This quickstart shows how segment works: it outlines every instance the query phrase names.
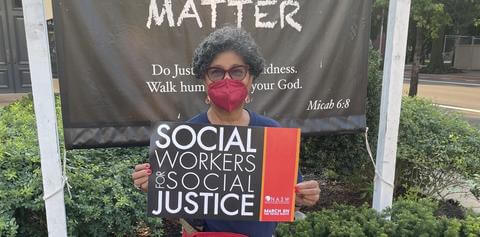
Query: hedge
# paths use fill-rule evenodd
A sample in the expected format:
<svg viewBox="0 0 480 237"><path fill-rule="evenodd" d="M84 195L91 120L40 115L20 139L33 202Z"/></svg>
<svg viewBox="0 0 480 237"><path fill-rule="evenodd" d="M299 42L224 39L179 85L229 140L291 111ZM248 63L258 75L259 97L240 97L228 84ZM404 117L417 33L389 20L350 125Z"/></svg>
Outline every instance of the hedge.
<svg viewBox="0 0 480 237"><path fill-rule="evenodd" d="M68 232L69 236L89 236L134 235L148 226L152 235L160 236L162 232L162 224L159 218L147 218L145 208L147 195L133 188L131 180L134 165L146 161L147 148L112 148L106 149L75 150L67 152L67 171L69 183L72 187L71 196L65 191L65 198ZM0 164L0 236L46 236L47 232L44 205L39 153L32 102L32 98L25 98L0 110ZM59 125L59 134L62 134L62 129ZM57 105L58 114L60 109Z"/></svg>
<svg viewBox="0 0 480 237"><path fill-rule="evenodd" d="M411 188L422 190L427 196L438 195L443 197L446 193L439 191L453 188L469 180L476 180L476 186L472 188L473 194L480 195L480 138L480 130L468 124L460 115L435 106L431 101L416 97L403 97L402 104L398 140L396 173L395 186L396 196ZM301 166L304 173L316 173L328 179L333 179L348 183L353 187L357 187L359 191L364 190L371 196L373 188L374 169L372 165L365 146L364 134L348 134L334 136L308 137L302 139ZM379 68L379 58L377 52L371 52L369 64L369 79L367 105L367 125L369 129L369 141L373 154L376 155L376 147L378 130L380 97L381 93L381 78Z"/></svg>
<svg viewBox="0 0 480 237"><path fill-rule="evenodd" d="M446 111L435 106L429 101L424 99L405 97L402 106L397 157L397 165L396 182L406 188L415 187L421 189L424 195L445 197L449 190L456 191L455 188L462 184L466 183L465 180L474 180L480 173L480 130L469 125L459 114Z"/></svg>
<svg viewBox="0 0 480 237"><path fill-rule="evenodd" d="M400 199L393 203L392 208L387 210L383 213L379 213L365 205L360 207L355 207L343 205L337 205L333 208L315 212L308 213L306 219L289 224L280 224L277 228L277 237L288 237L292 236L301 237L324 237L322 236L337 237L418 237L442 236L449 237L473 237L480 236L480 216L470 215L463 220L453 218L439 217L435 216L438 206L437 202L426 198L421 199Z"/></svg>

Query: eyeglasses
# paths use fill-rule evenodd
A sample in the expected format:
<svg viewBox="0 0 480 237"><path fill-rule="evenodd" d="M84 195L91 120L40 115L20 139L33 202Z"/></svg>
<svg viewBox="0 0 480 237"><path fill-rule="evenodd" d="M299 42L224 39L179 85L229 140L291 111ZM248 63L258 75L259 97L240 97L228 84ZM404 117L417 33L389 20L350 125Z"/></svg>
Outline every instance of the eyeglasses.
<svg viewBox="0 0 480 237"><path fill-rule="evenodd" d="M232 68L228 70L224 70L223 68L215 67L211 67L207 68L206 74L209 80L214 81L216 81L223 80L227 72L231 79L236 80L243 80L245 77L248 71L249 67L246 65L240 65L238 66L232 67Z"/></svg>

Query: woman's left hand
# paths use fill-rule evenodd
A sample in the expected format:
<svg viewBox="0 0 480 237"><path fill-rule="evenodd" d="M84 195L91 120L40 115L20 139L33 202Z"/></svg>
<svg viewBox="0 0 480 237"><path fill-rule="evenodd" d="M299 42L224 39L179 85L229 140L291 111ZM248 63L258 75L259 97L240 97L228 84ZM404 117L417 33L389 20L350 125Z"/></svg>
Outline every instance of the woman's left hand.
<svg viewBox="0 0 480 237"><path fill-rule="evenodd" d="M320 190L318 182L313 180L309 180L311 181L306 181L296 184L295 189L296 187L296 201L295 201L297 206L312 206L319 200Z"/></svg>

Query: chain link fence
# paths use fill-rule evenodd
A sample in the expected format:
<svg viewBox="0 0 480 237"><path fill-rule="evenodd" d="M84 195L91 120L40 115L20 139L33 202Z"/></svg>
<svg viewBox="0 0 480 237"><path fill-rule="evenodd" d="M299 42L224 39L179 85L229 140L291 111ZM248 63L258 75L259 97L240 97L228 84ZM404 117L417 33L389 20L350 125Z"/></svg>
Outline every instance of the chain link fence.
<svg viewBox="0 0 480 237"><path fill-rule="evenodd" d="M480 45L480 37L472 36L449 35L445 35L444 45L443 50L443 54L444 62L447 63L451 63L452 61L455 50L456 45Z"/></svg>

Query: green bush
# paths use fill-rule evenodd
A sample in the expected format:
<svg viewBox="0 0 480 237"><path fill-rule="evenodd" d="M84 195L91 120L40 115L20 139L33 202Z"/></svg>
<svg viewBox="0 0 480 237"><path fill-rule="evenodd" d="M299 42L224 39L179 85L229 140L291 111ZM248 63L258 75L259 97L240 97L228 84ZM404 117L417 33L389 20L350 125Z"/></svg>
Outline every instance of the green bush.
<svg viewBox="0 0 480 237"><path fill-rule="evenodd" d="M444 227L442 221L438 219L433 215L438 206L438 204L427 199L420 199L418 200L399 200L393 205L391 210L387 211L385 215L391 216L392 222L385 226L385 231L390 236L435 236L444 232L443 227Z"/></svg>
<svg viewBox="0 0 480 237"><path fill-rule="evenodd" d="M382 213L378 213L374 210L365 205L360 207L354 207L343 205L337 205L332 209L326 209L316 212L308 213L306 219L288 224L280 224L277 228L277 237L284 237L298 236L307 237L312 236L319 237L327 236L330 237L350 236L373 237L395 237L440 236L451 237L455 236L462 237L469 237L480 236L480 217L468 216L465 220L451 219L444 217L438 217L434 215L438 207L437 203L429 199L400 199L393 203L392 208Z"/></svg>
<svg viewBox="0 0 480 237"><path fill-rule="evenodd" d="M65 198L68 232L70 236L129 236L134 235L138 229L147 226L152 230L152 235L162 235L162 226L159 218L146 218L146 195L133 188L131 180L134 165L146 161L147 148L109 149L76 150L67 152L67 173L71 187L71 198L66 191ZM25 98L0 110L0 139L3 143L0 147L0 212L0 236L46 236L47 232L43 196L43 191L36 128L31 98ZM63 138L61 126L59 126L60 137Z"/></svg>
<svg viewBox="0 0 480 237"><path fill-rule="evenodd" d="M470 125L457 114L448 112L433 105L429 100L406 97L403 99L400 125L397 161L396 182L406 187L419 187L424 195L447 195L442 190L452 189L463 183L465 179L474 179L476 175L480 174L480 131Z"/></svg>
<svg viewBox="0 0 480 237"><path fill-rule="evenodd" d="M306 219L290 224L281 224L277 229L278 236L382 236L383 231L382 227L385 221L376 211L366 206L365 205L359 208L343 205L337 205L332 209L328 209L318 212L309 213ZM290 234L295 233L294 235Z"/></svg>
<svg viewBox="0 0 480 237"><path fill-rule="evenodd" d="M327 178L332 178L349 182L360 188L367 188L373 179L374 171L366 150L364 138L363 134L330 135L326 136L302 137L300 166L302 169L303 173L314 173L323 175ZM374 155L376 150L381 92L381 83L380 56L378 52L370 49L368 71L368 82L366 108L367 125L369 128L369 141Z"/></svg>
<svg viewBox="0 0 480 237"><path fill-rule="evenodd" d="M395 188L396 195L400 194L405 190L415 187L423 191L427 195L439 195L440 191L457 186L465 180L472 180L475 176L480 174L480 131L470 125L456 113L449 112L433 105L430 101L418 98L403 97L398 140ZM342 135L304 138L302 142L301 159L301 166L304 173L317 173L329 178L352 184L351 186L370 195L372 194L372 182L374 175L374 168L367 153L363 134ZM379 113L381 90L380 61L377 52L371 50L369 62L369 78L366 116L369 129L369 140L372 151L375 156L378 131ZM480 193L480 184L471 189L473 193ZM365 199L371 199L367 195Z"/></svg>
<svg viewBox="0 0 480 237"><path fill-rule="evenodd" d="M3 213L1 213L0 216L0 236L8 236L8 237L12 236L16 236L18 227L14 218L7 214Z"/></svg>
<svg viewBox="0 0 480 237"><path fill-rule="evenodd" d="M462 221L462 225L461 229L465 236L471 237L480 236L480 216L475 217L471 216L469 216L464 220Z"/></svg>

